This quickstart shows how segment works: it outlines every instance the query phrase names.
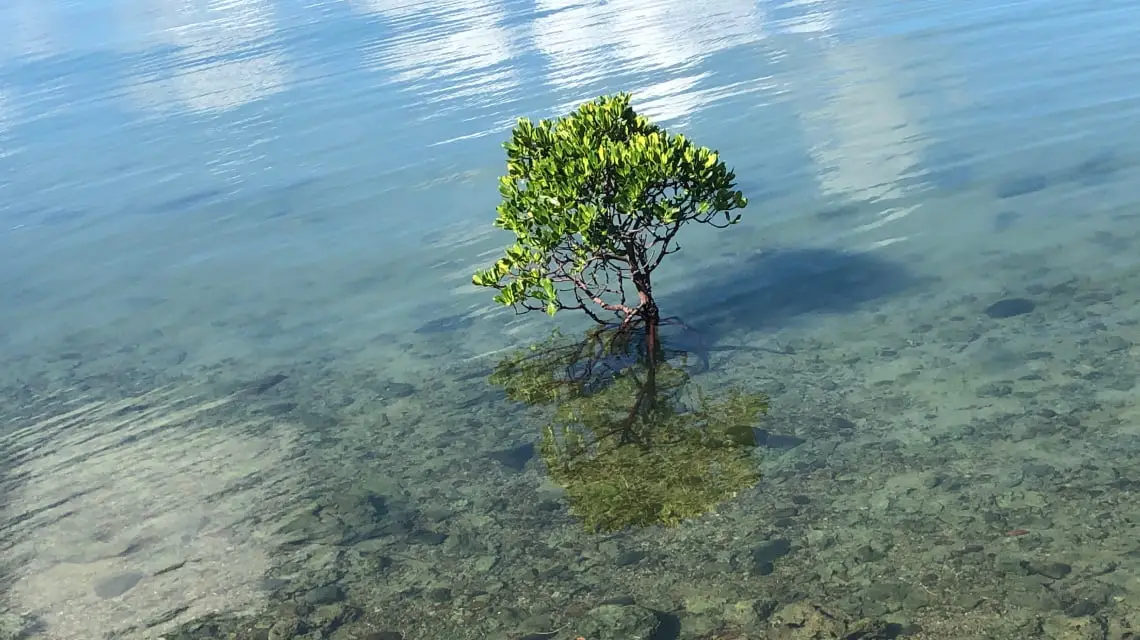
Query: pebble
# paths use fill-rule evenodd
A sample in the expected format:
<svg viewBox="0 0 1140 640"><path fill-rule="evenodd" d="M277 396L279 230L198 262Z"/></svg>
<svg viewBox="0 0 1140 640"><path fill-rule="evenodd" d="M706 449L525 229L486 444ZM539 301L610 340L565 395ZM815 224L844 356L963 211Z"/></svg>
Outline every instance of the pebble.
<svg viewBox="0 0 1140 640"><path fill-rule="evenodd" d="M307 603L313 605L322 605L335 603L343 599L345 595L342 589L338 585L330 584L311 589L303 595L303 600Z"/></svg>
<svg viewBox="0 0 1140 640"><path fill-rule="evenodd" d="M618 555L615 561L615 564L620 567L638 564L649 555L643 551L626 551Z"/></svg>
<svg viewBox="0 0 1140 640"><path fill-rule="evenodd" d="M754 563L759 567L763 565L772 563L790 553L791 549L791 541L785 538L777 538L764 543L753 548L751 553Z"/></svg>
<svg viewBox="0 0 1140 640"><path fill-rule="evenodd" d="M839 431L847 431L856 429L856 424L849 419L842 417L835 417L832 422L833 428Z"/></svg>
<svg viewBox="0 0 1140 640"><path fill-rule="evenodd" d="M1067 576L1072 570L1071 565L1060 562L1046 562L1042 563L1030 562L1025 567L1028 572L1046 577L1055 580L1060 580Z"/></svg>

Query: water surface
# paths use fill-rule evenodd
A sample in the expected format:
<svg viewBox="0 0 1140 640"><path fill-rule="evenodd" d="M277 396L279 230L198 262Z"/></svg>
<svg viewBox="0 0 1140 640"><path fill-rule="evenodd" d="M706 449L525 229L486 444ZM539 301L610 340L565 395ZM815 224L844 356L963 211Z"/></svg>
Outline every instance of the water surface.
<svg viewBox="0 0 1140 640"><path fill-rule="evenodd" d="M868 620L918 638L1067 637L1068 629L1126 629L1139 616L1131 491L1137 485L1138 185L1139 19L1130 3L1039 0L1006 3L570 1L9 0L0 14L0 204L0 345L3 399L5 624L37 638L147 638L178 627L186 638L237 637L426 638L756 638L796 619ZM514 318L468 280L507 240L491 230L503 140L515 118L560 115L587 98L627 89L645 114L722 152L751 200L743 225L725 233L695 230L658 278L663 305L728 349L712 351L705 387L741 386L771 395L759 486L680 528L585 535L533 452L545 416L509 404L483 378L502 350L576 321Z"/></svg>

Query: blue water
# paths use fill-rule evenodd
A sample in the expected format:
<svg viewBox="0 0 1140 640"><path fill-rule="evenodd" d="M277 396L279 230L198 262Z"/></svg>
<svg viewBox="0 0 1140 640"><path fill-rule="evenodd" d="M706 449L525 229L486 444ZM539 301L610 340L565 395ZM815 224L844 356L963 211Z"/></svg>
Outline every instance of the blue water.
<svg viewBox="0 0 1140 640"><path fill-rule="evenodd" d="M790 389L772 401L777 420L793 432L799 403L858 402L847 390L907 382L912 405L867 418L921 450L925 430L953 430L1001 411L969 394L989 376L1050 380L1059 373L1005 358L1022 340L1061 353L1087 354L1102 328L1132 341L1139 233L1140 15L1128 1L910 2L608 0L604 1L392 0L7 0L0 13L0 214L0 333L12 450L45 451L40 471L12 467L8 518L35 511L58 493L43 483L68 473L87 483L83 438L39 421L83 402L119 402L161 389L191 389L205 399L281 371L304 389L276 398L298 430L282 441L313 458L303 463L261 440L241 445L258 454L209 454L256 471L262 459L314 478L302 498L282 498L281 514L363 478L428 510L445 508L458 518L495 519L477 490L545 492L539 470L505 480L462 462L526 439L535 419L475 404L483 390L456 372L550 328L548 320L519 321L468 285L472 268L490 261L505 239L491 232L504 139L516 116L550 117L605 92L631 90L640 111L722 153L751 201L738 233L694 232L659 277L664 303L724 343L836 350L813 361L842 380L836 398ZM160 606L129 590L116 610L85 587L61 595L42 585L162 568L109 566L115 551L55 555L26 550L9 608L39 616L42 638L78 638L73 616L50 612L65 600L107 634L160 615ZM522 637L536 617L621 595L694 613L693 594L662 586L677 578L666 565L617 583L603 570L541 604L516 593L557 587L558 579L524 588L506 573L484 580L506 628ZM261 500L255 497L205 517L218 531L186 514L172 529L126 510L105 540L197 536L205 547L271 530L240 519ZM1035 297L1039 314L1029 326L957 329L947 320L1017 295ZM93 519L72 529L49 522L14 537L25 542L64 530L52 548L83 549L110 496L74 508ZM267 559L239 576L207 571L240 610L264 604L245 587L274 563ZM737 352L711 374L726 382L779 379L779 360L759 366ZM850 355L943 344L917 335L914 326L946 328L945 354L908 355L889 365ZM718 606L688 616L681 637L761 622L735 620ZM748 585L710 552L702 589L727 588L709 601L744 601L726 585ZM1119 389L1090 391L1115 425L1134 419L1133 401ZM149 427L113 421L109 405L73 427L109 435ZM737 512L725 538L739 540L771 521L761 508L754 520ZM429 579L402 574L401 593L414 602L449 573ZM478 529L502 554L527 527ZM444 435L418 438L412 417L441 422ZM556 524L548 525L566 549L594 549ZM226 603L190 599L178 622ZM356 607L372 586L345 577L340 573ZM147 486L194 486L187 469ZM429 389L410 399L393 395L393 380ZM107 464L150 469L134 451ZM496 572L542 563L501 556ZM421 617L420 637L451 637ZM125 488L115 505L152 503ZM167 444L193 459L198 449L176 438ZM317 413L342 424L316 435ZM206 497L177 513L211 512ZM621 541L653 547L656 532ZM473 591L453 608L475 611ZM438 564L412 548L392 552ZM684 533L666 540L685 549Z"/></svg>

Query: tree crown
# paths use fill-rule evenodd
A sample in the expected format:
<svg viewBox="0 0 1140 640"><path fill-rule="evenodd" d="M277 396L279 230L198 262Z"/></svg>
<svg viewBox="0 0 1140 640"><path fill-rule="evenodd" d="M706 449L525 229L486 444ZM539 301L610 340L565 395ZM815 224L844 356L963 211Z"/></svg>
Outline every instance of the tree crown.
<svg viewBox="0 0 1140 640"><path fill-rule="evenodd" d="M501 197L494 226L513 232L517 239L492 266L473 275L474 284L498 289L495 301L522 310L543 310L552 315L560 309L582 309L601 323L596 311L608 311L627 319L652 298L649 276L664 257L680 248L675 239L680 228L689 221L726 227L740 220L732 211L745 207L748 201L735 187L735 176L713 150L695 145L682 135L670 134L633 110L628 93L588 101L563 118L537 122L519 119L507 144L507 174L499 179ZM628 284L640 295L639 303L627 303Z"/></svg>

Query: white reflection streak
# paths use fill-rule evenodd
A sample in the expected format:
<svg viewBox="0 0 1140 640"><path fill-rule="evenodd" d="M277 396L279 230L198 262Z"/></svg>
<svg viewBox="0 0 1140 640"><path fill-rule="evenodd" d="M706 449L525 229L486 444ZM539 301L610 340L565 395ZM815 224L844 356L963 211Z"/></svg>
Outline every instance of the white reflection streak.
<svg viewBox="0 0 1140 640"><path fill-rule="evenodd" d="M6 135L14 120L12 102L1 89L0 92L0 160L14 155L15 151ZM5 186L0 182L0 188Z"/></svg>
<svg viewBox="0 0 1140 640"><path fill-rule="evenodd" d="M256 55L242 55L239 59L225 58L249 52L272 35L276 27L271 4L268 0L167 0L157 3L143 0L133 22L143 21L144 25L130 24L127 29L144 29L148 36L149 45L175 45L178 49L170 78L156 72L140 74L128 91L143 107L161 111L184 106L194 111L205 112L228 110L280 91L288 80L288 68L281 51L274 47Z"/></svg>
<svg viewBox="0 0 1140 640"><path fill-rule="evenodd" d="M808 92L810 108L800 112L806 135L813 142L810 153L821 169L818 180L823 193L863 200L881 200L903 196L902 178L909 169L918 163L923 151L921 138L894 78L899 77L891 61L904 59L873 44L841 43L830 37L834 13L824 7L824 2L815 2L819 7L793 26L793 32L821 34L817 47L809 47L812 60L799 60L800 64L810 68L822 65L825 76L837 79L825 98ZM865 231L905 216L910 211L890 209L883 212L884 218L868 226Z"/></svg>
<svg viewBox="0 0 1140 640"><path fill-rule="evenodd" d="M695 88L706 75L701 74L660 82L637 90L638 109L644 115L656 121L662 122L682 120L698 109L705 101L705 96Z"/></svg>
<svg viewBox="0 0 1140 640"><path fill-rule="evenodd" d="M611 51L605 48L606 42L611 42L612 31L607 10L593 5L579 5L573 0L537 0L536 9L540 12L556 12L533 20L532 37L535 48L547 56L550 62L547 72L547 81L559 89L572 89L586 85L604 76Z"/></svg>
<svg viewBox="0 0 1140 640"><path fill-rule="evenodd" d="M899 98L897 89L884 75L883 61L872 50L863 54L852 49L853 44L841 47L828 47L818 60L842 74L842 81L831 98L827 107L804 114L809 122L808 130L819 137L812 154L820 165L830 169L821 175L821 185L826 192L858 194L859 198L878 199L901 196L898 183L907 170L918 162L920 151L914 141L916 134L905 106Z"/></svg>
<svg viewBox="0 0 1140 640"><path fill-rule="evenodd" d="M696 64L705 58L720 51L760 40L763 36L761 28L763 23L758 3L754 0L729 0L696 7L693 2L682 0L658 0L652 3L641 0L612 0L606 4L614 18L614 30L621 42L615 51L630 64L639 64L658 69L668 69Z"/></svg>
<svg viewBox="0 0 1140 640"><path fill-rule="evenodd" d="M0 90L0 135L4 134L11 125L12 116L11 115L11 105L7 96L3 90ZM3 149L0 147L0 156L3 156Z"/></svg>
<svg viewBox="0 0 1140 640"><path fill-rule="evenodd" d="M491 69L507 64L514 55L509 31L503 26L504 8L497 0L433 0L415 3L398 0L358 0L354 5L361 11L386 18L401 33L366 55L366 62L370 67L391 70L397 81L415 84L441 81L448 98L482 96L489 100L518 86L519 81L514 68ZM416 19L429 16L444 23L437 27L425 27Z"/></svg>
<svg viewBox="0 0 1140 640"><path fill-rule="evenodd" d="M681 0L618 0L583 3L572 0L537 0L537 11L548 14L535 20L532 33L534 46L550 60L547 81L558 89L574 91L576 103L592 96L582 95L582 89L615 71L642 70L657 73L675 71L689 74L668 79L634 90L635 98L650 117L664 121L682 121L710 101L740 91L742 87L697 92L696 86L705 75L693 73L692 69L708 56L723 50L757 41L762 38L763 16L755 0L734 0L716 3L695 15L692 3Z"/></svg>

